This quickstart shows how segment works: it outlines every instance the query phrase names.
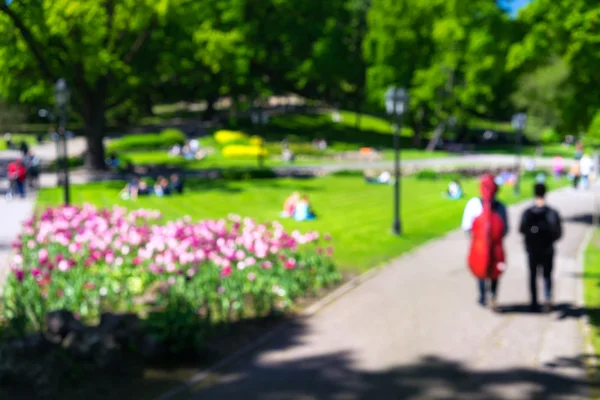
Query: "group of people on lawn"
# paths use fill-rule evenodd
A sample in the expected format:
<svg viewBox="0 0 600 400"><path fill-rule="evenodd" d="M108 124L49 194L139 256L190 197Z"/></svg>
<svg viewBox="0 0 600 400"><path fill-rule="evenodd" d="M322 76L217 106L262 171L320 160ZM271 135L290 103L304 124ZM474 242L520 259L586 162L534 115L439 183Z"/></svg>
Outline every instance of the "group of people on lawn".
<svg viewBox="0 0 600 400"><path fill-rule="evenodd" d="M134 176L130 182L121 190L120 195L122 199L127 200L129 199L134 200L141 196L149 196L153 195L159 197L165 197L174 194L182 194L184 189L183 180L176 174L172 174L170 180L160 175L153 186L150 185L138 176Z"/></svg>
<svg viewBox="0 0 600 400"><path fill-rule="evenodd" d="M188 141L182 146L178 144L171 147L169 151L169 155L173 157L182 157L187 160L202 159L206 156L206 151L200 147L200 143L198 139L193 139Z"/></svg>

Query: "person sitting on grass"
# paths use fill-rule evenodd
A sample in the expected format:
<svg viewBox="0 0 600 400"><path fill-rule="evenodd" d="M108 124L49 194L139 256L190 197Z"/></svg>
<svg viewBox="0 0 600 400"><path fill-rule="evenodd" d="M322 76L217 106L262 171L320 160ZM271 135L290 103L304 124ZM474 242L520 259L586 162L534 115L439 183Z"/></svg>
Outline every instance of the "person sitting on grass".
<svg viewBox="0 0 600 400"><path fill-rule="evenodd" d="M307 195L303 195L296 205L294 212L294 219L297 221L308 221L316 219L316 215L313 211Z"/></svg>
<svg viewBox="0 0 600 400"><path fill-rule="evenodd" d="M107 159L106 160L106 164L109 168L110 169L116 169L120 165L120 161L118 157L115 153L111 153Z"/></svg>
<svg viewBox="0 0 600 400"><path fill-rule="evenodd" d="M184 188L182 179L180 178L178 174L172 174L170 178L170 189L171 193L183 194L183 192Z"/></svg>
<svg viewBox="0 0 600 400"><path fill-rule="evenodd" d="M300 199L299 193L298 192L294 192L285 200L282 213L281 212L282 217L287 218L293 217L295 212L296 206L298 202Z"/></svg>
<svg viewBox="0 0 600 400"><path fill-rule="evenodd" d="M120 195L122 199L126 200L130 199L134 200L138 198L138 196L145 195L150 195L150 190L146 182L142 181L138 176L134 176L129 183L127 183L125 187L121 190Z"/></svg>
<svg viewBox="0 0 600 400"><path fill-rule="evenodd" d="M374 177L372 172L365 174L365 181L368 183L385 184L389 184L393 183L392 177L390 172L388 171L384 171L376 177Z"/></svg>
<svg viewBox="0 0 600 400"><path fill-rule="evenodd" d="M462 188L458 180L453 180L449 183L448 188L446 193L446 197L450 199L455 200L459 199L463 197L463 193Z"/></svg>
<svg viewBox="0 0 600 400"><path fill-rule="evenodd" d="M159 197L168 196L171 194L171 190L167 179L161 176L159 176L154 186L154 194Z"/></svg>

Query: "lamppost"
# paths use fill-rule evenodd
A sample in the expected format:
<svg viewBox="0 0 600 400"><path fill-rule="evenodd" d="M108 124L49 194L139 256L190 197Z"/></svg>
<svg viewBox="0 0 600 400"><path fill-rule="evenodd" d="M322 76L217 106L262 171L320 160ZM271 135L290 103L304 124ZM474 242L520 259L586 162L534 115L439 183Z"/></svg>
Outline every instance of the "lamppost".
<svg viewBox="0 0 600 400"><path fill-rule="evenodd" d="M395 235L400 235L402 232L402 228L400 214L400 180L401 176L400 171L400 133L402 129L403 116L408 107L409 96L405 89L392 87L386 91L385 96L386 111L388 115L396 117L397 122L394 126L393 142L395 155L394 170L394 218L392 230Z"/></svg>
<svg viewBox="0 0 600 400"><path fill-rule="evenodd" d="M65 205L70 205L70 193L68 155L67 146L67 134L66 130L67 114L67 108L70 98L69 89L65 80L60 78L55 85L55 104L57 108L59 123L57 143L61 142L62 146L63 154L62 160L63 174L64 201Z"/></svg>
<svg viewBox="0 0 600 400"><path fill-rule="evenodd" d="M514 194L519 196L520 192L520 179L521 159L522 137L523 132L525 128L527 117L525 113L519 113L514 115L513 115L511 123L513 128L516 132L515 138L516 164L516 180L514 188Z"/></svg>

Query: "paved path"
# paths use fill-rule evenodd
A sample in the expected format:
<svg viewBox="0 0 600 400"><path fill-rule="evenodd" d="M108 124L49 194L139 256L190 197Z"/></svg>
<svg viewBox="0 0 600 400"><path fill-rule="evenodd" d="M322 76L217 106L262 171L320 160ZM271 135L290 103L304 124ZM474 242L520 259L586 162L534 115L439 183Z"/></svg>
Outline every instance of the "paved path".
<svg viewBox="0 0 600 400"><path fill-rule="evenodd" d="M580 323L580 267L576 261L578 250L590 226L586 219L593 209L592 193L576 192L569 188L549 195L550 202L560 210L566 219L565 236L558 245L555 275L557 311L547 315L527 313L528 293L527 273L520 237L514 230L524 205L510 207L511 232L507 239L506 248L509 255L509 268L501 282L499 298L503 313L495 314L476 305L476 284L465 266L467 239L463 232L454 232L421 248L412 254L401 259L315 315L281 332L264 348L204 383L187 400L233 399L290 400L331 399L349 400L396 399L517 399L587 399L588 387L583 369L584 349Z"/></svg>
<svg viewBox="0 0 600 400"><path fill-rule="evenodd" d="M4 195L6 190L4 187L0 189L0 278L0 291L7 273L10 262L9 258L12 252L11 245L20 233L22 227L22 223L32 215L34 209L36 197L34 193L30 193L26 199L15 199L10 202L5 202Z"/></svg>

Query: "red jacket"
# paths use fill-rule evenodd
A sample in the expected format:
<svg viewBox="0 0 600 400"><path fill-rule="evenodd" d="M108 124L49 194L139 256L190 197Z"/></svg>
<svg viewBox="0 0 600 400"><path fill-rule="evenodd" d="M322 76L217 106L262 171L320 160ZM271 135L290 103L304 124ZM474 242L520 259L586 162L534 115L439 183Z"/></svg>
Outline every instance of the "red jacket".
<svg viewBox="0 0 600 400"><path fill-rule="evenodd" d="M12 180L17 180L20 182L24 182L26 178L26 170L24 166L21 162L17 161L14 161L8 165L8 171L7 169L9 179Z"/></svg>

